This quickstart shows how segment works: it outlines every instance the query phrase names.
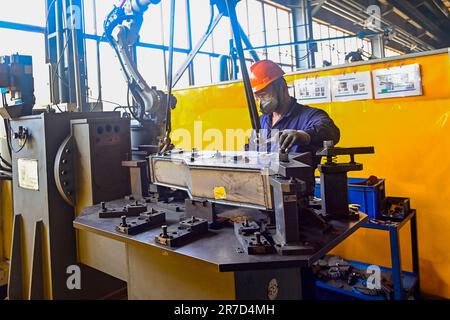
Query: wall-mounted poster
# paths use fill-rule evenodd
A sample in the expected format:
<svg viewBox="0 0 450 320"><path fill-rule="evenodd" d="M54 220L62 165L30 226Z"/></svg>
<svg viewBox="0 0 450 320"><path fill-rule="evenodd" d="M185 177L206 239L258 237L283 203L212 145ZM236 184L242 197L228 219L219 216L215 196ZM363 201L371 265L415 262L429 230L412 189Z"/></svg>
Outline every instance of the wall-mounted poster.
<svg viewBox="0 0 450 320"><path fill-rule="evenodd" d="M331 98L329 81L329 77L310 77L299 79L294 81L295 90L295 94L297 101L301 104L309 104L324 103L331 102Z"/></svg>
<svg viewBox="0 0 450 320"><path fill-rule="evenodd" d="M357 72L346 74L337 75L332 77L332 101L345 101L360 100L373 99L370 70L365 72Z"/></svg>
<svg viewBox="0 0 450 320"><path fill-rule="evenodd" d="M420 69L419 63L395 67L375 70L372 72L374 84L375 98L379 99L397 97L413 96L422 95L422 87Z"/></svg>

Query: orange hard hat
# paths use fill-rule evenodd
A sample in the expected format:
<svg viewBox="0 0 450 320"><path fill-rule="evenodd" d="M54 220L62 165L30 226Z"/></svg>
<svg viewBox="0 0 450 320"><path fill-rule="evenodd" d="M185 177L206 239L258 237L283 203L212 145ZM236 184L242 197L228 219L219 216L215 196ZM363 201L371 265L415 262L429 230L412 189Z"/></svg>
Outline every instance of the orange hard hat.
<svg viewBox="0 0 450 320"><path fill-rule="evenodd" d="M268 60L260 60L253 64L250 68L250 79L252 87L253 92L255 93L263 89L276 80L282 77L285 73L280 66L272 61Z"/></svg>

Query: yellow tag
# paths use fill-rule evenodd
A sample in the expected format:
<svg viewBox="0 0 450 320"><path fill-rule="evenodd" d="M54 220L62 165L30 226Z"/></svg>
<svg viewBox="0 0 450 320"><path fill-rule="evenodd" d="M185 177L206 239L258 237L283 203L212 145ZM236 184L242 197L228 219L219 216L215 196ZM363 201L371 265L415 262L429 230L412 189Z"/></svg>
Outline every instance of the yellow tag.
<svg viewBox="0 0 450 320"><path fill-rule="evenodd" d="M226 196L226 191L224 187L215 187L214 190L214 198L217 199L226 199L227 195Z"/></svg>

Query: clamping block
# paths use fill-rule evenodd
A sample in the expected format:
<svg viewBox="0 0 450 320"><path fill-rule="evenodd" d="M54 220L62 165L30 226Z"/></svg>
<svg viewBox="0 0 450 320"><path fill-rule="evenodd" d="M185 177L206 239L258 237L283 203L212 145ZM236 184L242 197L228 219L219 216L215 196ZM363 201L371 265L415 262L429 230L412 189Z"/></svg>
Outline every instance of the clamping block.
<svg viewBox="0 0 450 320"><path fill-rule="evenodd" d="M140 214L139 217L131 219L127 221L127 217L122 215L122 222L116 227L116 231L126 234L131 235L135 235L144 232L153 228L161 225L165 223L165 212L159 212L155 210L150 211L146 212Z"/></svg>
<svg viewBox="0 0 450 320"><path fill-rule="evenodd" d="M119 218L123 216L130 217L136 217L143 213L147 212L147 205L145 204L141 204L136 201L134 204L130 204L120 209L118 208L107 208L105 202L101 202L101 208L98 212L99 216L99 218Z"/></svg>
<svg viewBox="0 0 450 320"><path fill-rule="evenodd" d="M195 239L208 232L208 221L201 218L194 217L181 221L178 225L168 229L167 226L162 226L162 232L155 237L155 242L159 243L159 244L171 247L179 247L184 245Z"/></svg>
<svg viewBox="0 0 450 320"><path fill-rule="evenodd" d="M260 226L254 221L250 222L246 221L244 222L234 224L235 235L242 246L245 252L250 255L258 254L262 254L273 253L277 251L275 249L268 240L260 231Z"/></svg>

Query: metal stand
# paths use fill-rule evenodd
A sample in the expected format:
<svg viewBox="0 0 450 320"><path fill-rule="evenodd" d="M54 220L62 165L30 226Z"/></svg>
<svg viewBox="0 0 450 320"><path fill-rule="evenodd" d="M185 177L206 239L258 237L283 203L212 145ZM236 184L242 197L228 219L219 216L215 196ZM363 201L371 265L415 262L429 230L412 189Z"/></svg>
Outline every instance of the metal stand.
<svg viewBox="0 0 450 320"><path fill-rule="evenodd" d="M322 211L327 218L357 218L356 214L349 211L348 202L347 172L362 170L363 165L355 162L354 156L357 154L369 154L374 153L374 147L344 148L334 147L333 141L324 141L324 148L316 153L316 155L326 157L327 161L323 164L318 165L318 169L320 173L322 202ZM346 163L336 163L335 156L350 155L350 162Z"/></svg>
<svg viewBox="0 0 450 320"><path fill-rule="evenodd" d="M420 280L419 265L418 244L417 231L416 210L413 209L407 217L400 222L394 222L382 224L375 223L374 220L368 222L363 225L364 228L374 229L388 231L390 238L390 244L392 267L392 272L394 283L394 300L400 300L405 299L403 288L402 277L401 258L399 232L401 228L410 220L411 245L412 251L412 258L413 272L417 277L415 286L414 287L414 297L419 300L420 296Z"/></svg>

